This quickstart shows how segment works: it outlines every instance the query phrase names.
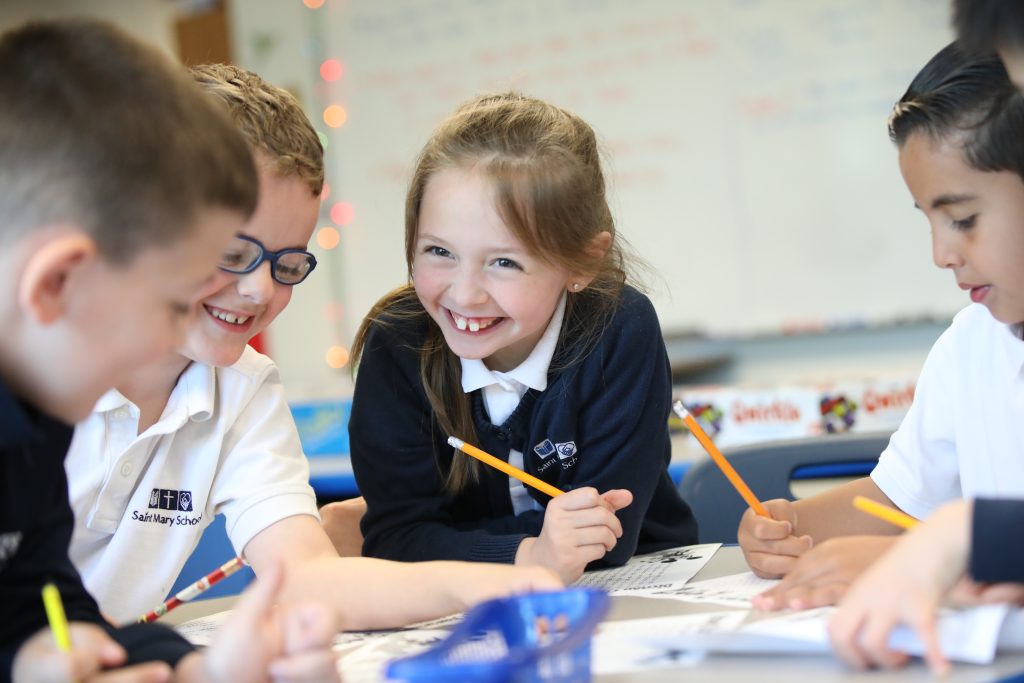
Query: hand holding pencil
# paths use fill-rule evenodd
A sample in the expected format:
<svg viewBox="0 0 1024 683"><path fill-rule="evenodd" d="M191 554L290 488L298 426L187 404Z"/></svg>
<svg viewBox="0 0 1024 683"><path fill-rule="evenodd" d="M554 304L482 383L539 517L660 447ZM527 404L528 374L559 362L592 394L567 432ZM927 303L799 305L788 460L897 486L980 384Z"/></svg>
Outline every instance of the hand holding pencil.
<svg viewBox="0 0 1024 683"><path fill-rule="evenodd" d="M632 503L633 497L628 490L614 489L601 493L592 487L584 487L565 492L455 437L449 437L448 444L523 483L552 497L545 510L543 526L539 536L526 538L520 544L515 560L516 565L541 565L553 570L568 584L579 578L587 564L601 558L616 545L623 532L621 522L614 513Z"/></svg>

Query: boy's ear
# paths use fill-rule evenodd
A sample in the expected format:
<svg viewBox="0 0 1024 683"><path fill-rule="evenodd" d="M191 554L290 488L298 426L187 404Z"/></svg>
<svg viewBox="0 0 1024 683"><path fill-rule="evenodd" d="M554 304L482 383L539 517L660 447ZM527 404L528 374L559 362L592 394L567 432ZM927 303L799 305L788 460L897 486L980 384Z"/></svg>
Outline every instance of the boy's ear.
<svg viewBox="0 0 1024 683"><path fill-rule="evenodd" d="M95 256L97 251L95 242L89 236L79 233L58 235L46 241L29 255L22 272L18 287L18 303L22 310L41 324L51 324L66 310L68 281L74 269Z"/></svg>

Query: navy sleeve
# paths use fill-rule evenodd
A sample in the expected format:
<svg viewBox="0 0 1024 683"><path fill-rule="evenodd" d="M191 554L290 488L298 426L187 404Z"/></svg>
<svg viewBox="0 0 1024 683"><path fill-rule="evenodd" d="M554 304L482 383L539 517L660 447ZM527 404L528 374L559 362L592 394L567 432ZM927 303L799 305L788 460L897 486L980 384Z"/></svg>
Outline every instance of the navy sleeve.
<svg viewBox="0 0 1024 683"><path fill-rule="evenodd" d="M1012 582L1024 583L1024 544L1021 531L1024 520L1024 500L1000 499L977 499L974 503L972 525L972 536L970 562L970 574L975 581L985 583Z"/></svg>
<svg viewBox="0 0 1024 683"><path fill-rule="evenodd" d="M436 422L420 381L415 339L411 343L392 329L378 325L370 332L360 361L349 425L351 461L359 489L369 507L361 523L364 539L363 553L369 556L403 561L448 560L485 561L511 563L525 534L495 534L479 528L461 529L451 511L455 502L446 492L434 449L444 436L436 433Z"/></svg>
<svg viewBox="0 0 1024 683"><path fill-rule="evenodd" d="M572 488L591 486L602 492L612 489L627 489L634 495L633 503L618 512L624 534L601 564L622 565L636 552L642 528L652 511L664 502L678 505L679 522L689 519L688 508L678 499L667 473L670 451L668 417L671 401L671 372L659 324L652 305L644 296L635 293L624 301L593 355L586 361L581 383L579 429L581 458L572 482ZM654 501L659 487L662 494L676 500Z"/></svg>
<svg viewBox="0 0 1024 683"><path fill-rule="evenodd" d="M0 582L3 643L0 647L0 681L9 681L14 658L24 641L48 625L41 599L41 587L48 581L53 581L60 592L68 621L93 623L105 630L127 649L130 663L159 660L174 666L183 656L195 648L173 630L150 624L115 628L104 619L94 599L87 591L67 552L73 526L73 516L68 499L66 477L60 461L53 463L41 459L22 474L21 481L5 483L20 486L20 492L12 494L30 513L21 527L23 536L17 551L3 567Z"/></svg>

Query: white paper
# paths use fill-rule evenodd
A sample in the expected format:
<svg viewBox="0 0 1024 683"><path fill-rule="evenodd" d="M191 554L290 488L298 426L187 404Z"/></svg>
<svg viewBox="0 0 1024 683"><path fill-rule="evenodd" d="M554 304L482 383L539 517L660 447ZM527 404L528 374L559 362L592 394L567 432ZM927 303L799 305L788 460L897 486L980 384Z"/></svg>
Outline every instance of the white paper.
<svg viewBox="0 0 1024 683"><path fill-rule="evenodd" d="M193 619L182 623L174 627L184 638L197 647L210 646L219 628L231 615L231 610L227 610L204 617Z"/></svg>
<svg viewBox="0 0 1024 683"><path fill-rule="evenodd" d="M441 642L450 634L447 630L433 629L412 629L388 633L382 637L373 639L346 653L338 661L338 670L344 683L381 683L387 680L385 673L387 664L391 661L420 653Z"/></svg>
<svg viewBox="0 0 1024 683"><path fill-rule="evenodd" d="M670 598L690 602L710 603L746 609L752 608L751 600L754 596L776 585L778 580L761 579L751 572L746 572L708 580L691 583L675 587L657 589L650 591L652 597Z"/></svg>
<svg viewBox="0 0 1024 683"><path fill-rule="evenodd" d="M669 590L684 586L704 566L721 544L704 544L674 548L634 557L621 567L591 571L584 574L573 586L578 587L590 587L604 589L611 595L633 595L650 593L656 590Z"/></svg>
<svg viewBox="0 0 1024 683"><path fill-rule="evenodd" d="M733 632L747 615L742 611L724 611L670 616L653 618L605 622L600 625L592 643L592 674L602 675L697 665L705 658L703 652L679 646L686 636L703 633Z"/></svg>

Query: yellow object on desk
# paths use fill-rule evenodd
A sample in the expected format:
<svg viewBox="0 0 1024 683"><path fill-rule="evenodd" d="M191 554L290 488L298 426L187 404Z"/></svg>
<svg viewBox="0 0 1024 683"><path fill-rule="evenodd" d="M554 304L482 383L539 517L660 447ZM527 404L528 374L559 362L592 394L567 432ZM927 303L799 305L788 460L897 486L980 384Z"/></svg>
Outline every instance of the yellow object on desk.
<svg viewBox="0 0 1024 683"><path fill-rule="evenodd" d="M909 529L917 525L920 521L896 509L882 504L863 496L856 496L853 501L854 506L863 511L890 523L905 529Z"/></svg>
<svg viewBox="0 0 1024 683"><path fill-rule="evenodd" d="M58 589L53 582L47 582L42 589L42 598L46 615L57 646L63 651L71 651L71 643L68 623Z"/></svg>
<svg viewBox="0 0 1024 683"><path fill-rule="evenodd" d="M771 518L770 514L738 473L719 450L711 439L681 401L677 400L673 405L673 410L677 415L687 426L729 481L745 501L759 516Z"/></svg>
<svg viewBox="0 0 1024 683"><path fill-rule="evenodd" d="M476 447L466 443L460 439L450 436L448 440L449 445L522 482L550 496L555 497L563 494L564 492L548 483L515 467Z"/></svg>

